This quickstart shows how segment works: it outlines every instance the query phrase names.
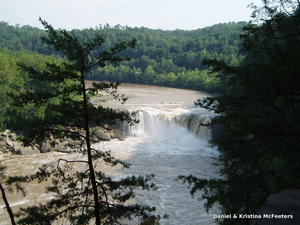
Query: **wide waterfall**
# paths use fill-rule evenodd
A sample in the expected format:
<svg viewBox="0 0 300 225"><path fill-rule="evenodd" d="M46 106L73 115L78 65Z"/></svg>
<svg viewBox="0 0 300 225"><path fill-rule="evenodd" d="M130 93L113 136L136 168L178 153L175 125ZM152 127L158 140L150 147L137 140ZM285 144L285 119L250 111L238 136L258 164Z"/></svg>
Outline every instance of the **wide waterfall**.
<svg viewBox="0 0 300 225"><path fill-rule="evenodd" d="M130 110L137 111L137 118L140 122L132 126L124 124L122 128L123 132L127 137L122 145L118 142L111 142L111 148L120 148L120 153L132 156L127 160L132 165L130 169L124 171L125 174L129 175L138 173L144 175L151 174L155 175L154 183L159 187L155 192L138 192L136 199L141 203L145 203L156 207L159 213L168 214L170 218L161 220L161 225L192 225L190 224L204 225L215 224L211 215L206 213L202 202L190 196L188 187L175 179L180 175L194 175L200 178L204 178L213 177L215 170L212 166L212 158L218 154L215 148L211 147L209 143L211 132L209 125L213 115L205 110L197 108L163 108L145 106Z"/></svg>
<svg viewBox="0 0 300 225"><path fill-rule="evenodd" d="M113 102L105 102L110 106L137 112L136 118L140 122L131 126L123 123L118 125L122 131L124 138L103 142L96 143L92 146L102 151L110 150L115 157L131 164L129 169L111 167L99 162L96 166L107 174L117 179L123 176L155 174L153 181L158 189L151 191L135 190L136 196L134 200L138 203L156 207L156 214L169 216L160 220L160 225L211 225L215 224L212 214L219 212L215 208L207 214L203 201L199 199L202 193L197 193L194 198L190 195L188 186L177 180L179 175L193 175L197 177L206 179L216 177L216 168L213 163L213 157L217 156L218 152L216 148L211 146L209 141L211 136L209 125L214 115L206 110L193 106L193 102L198 98L203 97L203 93L188 90L140 85L126 85L120 88L121 93L129 97L127 103L123 105ZM59 158L72 159L83 158L79 153L67 153L49 152L49 153L30 155L0 155L0 159L7 168L8 175L19 175L30 174L43 163L54 162ZM19 194L9 193L9 198L14 210L32 204L36 205L52 198L50 194L43 191L47 183L42 187L38 184L28 184L25 188L27 192L26 198ZM0 225L10 224L9 219L3 205L0 201ZM101 99L94 98L92 104L102 104ZM57 224L68 225L61 219ZM129 224L138 224L134 222Z"/></svg>
<svg viewBox="0 0 300 225"><path fill-rule="evenodd" d="M186 129L198 137L206 140L210 140L211 136L211 132L210 125L213 114L203 109L199 108L184 109L182 108L163 109L159 109L151 107L141 107L133 110L138 112L136 118L139 122L137 124L130 126L126 124L121 125L121 129L124 135L135 136L152 136L159 137L163 138L164 136L168 135L168 131L172 131L172 135L168 136L168 138L176 137L175 133L179 135L182 131L182 135L186 135Z"/></svg>

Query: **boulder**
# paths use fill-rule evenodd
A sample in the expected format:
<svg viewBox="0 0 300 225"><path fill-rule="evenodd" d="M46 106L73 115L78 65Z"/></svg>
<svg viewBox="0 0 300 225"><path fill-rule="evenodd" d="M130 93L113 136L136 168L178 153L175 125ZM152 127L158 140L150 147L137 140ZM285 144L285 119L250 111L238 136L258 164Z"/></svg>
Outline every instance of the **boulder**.
<svg viewBox="0 0 300 225"><path fill-rule="evenodd" d="M81 140L75 140L77 139L74 140L69 138L67 141L68 141L68 145L72 148L76 147L81 146L82 142Z"/></svg>
<svg viewBox="0 0 300 225"><path fill-rule="evenodd" d="M43 153L50 152L52 148L49 142L43 142L40 146L40 152Z"/></svg>
<svg viewBox="0 0 300 225"><path fill-rule="evenodd" d="M31 146L27 146L25 147L19 142L15 142L13 154L14 152L14 154L29 155L38 153L38 150L35 148Z"/></svg>
<svg viewBox="0 0 300 225"><path fill-rule="evenodd" d="M6 145L12 147L15 145L15 142L9 139L6 140Z"/></svg>
<svg viewBox="0 0 300 225"><path fill-rule="evenodd" d="M6 147L6 145L7 145L5 140L0 140L0 149L2 149Z"/></svg>
<svg viewBox="0 0 300 225"><path fill-rule="evenodd" d="M99 142L100 141L98 137L96 135L92 135L90 139L91 142L94 143Z"/></svg>
<svg viewBox="0 0 300 225"><path fill-rule="evenodd" d="M16 141L17 139L17 135L15 133L11 133L9 136L9 137L12 141Z"/></svg>
<svg viewBox="0 0 300 225"><path fill-rule="evenodd" d="M69 146L69 142L67 141L63 141L58 143L58 148L67 148Z"/></svg>
<svg viewBox="0 0 300 225"><path fill-rule="evenodd" d="M110 134L111 138L111 139L120 138L120 135L118 130L117 129L113 129Z"/></svg>
<svg viewBox="0 0 300 225"><path fill-rule="evenodd" d="M97 130L93 136L91 137L95 137L100 141L110 141L111 139L110 133L109 135L107 132L106 132L102 130Z"/></svg>
<svg viewBox="0 0 300 225"><path fill-rule="evenodd" d="M296 189L288 189L278 193L272 194L267 198L265 202L259 210L257 214L261 215L262 219L254 219L252 225L300 225L300 190ZM282 215L289 218L273 218L272 219L273 215Z"/></svg>
<svg viewBox="0 0 300 225"><path fill-rule="evenodd" d="M8 137L10 134L11 133L10 130L6 130L2 132L1 135L2 136Z"/></svg>

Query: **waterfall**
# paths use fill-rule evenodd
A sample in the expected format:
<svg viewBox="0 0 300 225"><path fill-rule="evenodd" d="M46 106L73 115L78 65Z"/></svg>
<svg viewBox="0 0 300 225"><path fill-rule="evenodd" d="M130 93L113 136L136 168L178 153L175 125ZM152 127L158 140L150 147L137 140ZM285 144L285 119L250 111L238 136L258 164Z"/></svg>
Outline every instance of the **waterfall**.
<svg viewBox="0 0 300 225"><path fill-rule="evenodd" d="M154 193L148 193L136 192L136 201L156 207L158 213L163 212L169 214L170 218L160 220L160 224L165 225L182 225L201 224L210 225L214 224L212 217L206 213L202 203L197 200L190 197L187 185L174 180L180 175L191 175L206 179L215 175L214 167L211 166L212 162L212 157L216 157L218 153L214 147L210 146L208 141L211 137L211 130L209 125L214 114L200 108L168 108L161 105L159 108L154 106L131 107L130 111L137 111L136 118L140 122L132 126L124 123L123 130L127 138L122 142L112 142L111 149L120 149L118 153L129 156L128 162L132 165L125 173L130 175L134 174L138 171L141 175L152 174L156 175L154 181L158 188Z"/></svg>
<svg viewBox="0 0 300 225"><path fill-rule="evenodd" d="M211 130L209 126L211 119L213 115L207 111L203 109L185 109L181 108L171 109L159 109L151 107L142 107L134 110L138 111L136 116L139 123L131 126L127 124L123 124L123 134L130 136L144 136L163 137L167 136L170 138L176 137L176 134L183 135L186 130L203 139L208 140L211 138ZM172 134L169 132L172 131Z"/></svg>

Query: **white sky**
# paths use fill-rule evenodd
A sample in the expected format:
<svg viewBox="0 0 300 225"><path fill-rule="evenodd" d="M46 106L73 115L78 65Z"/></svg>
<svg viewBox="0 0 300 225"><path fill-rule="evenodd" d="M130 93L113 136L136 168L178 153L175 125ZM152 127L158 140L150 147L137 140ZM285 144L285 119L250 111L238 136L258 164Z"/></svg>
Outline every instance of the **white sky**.
<svg viewBox="0 0 300 225"><path fill-rule="evenodd" d="M251 3L259 4L261 0L1 0L0 7L0 21L5 21L11 24L29 25L34 26L41 27L37 17L41 17L56 28L60 28L71 29L76 28L80 29L93 27L107 23L114 25L118 24L131 26L167 29L172 30L177 28L188 30L200 28L218 23L237 21L248 21L250 18L251 10L246 7Z"/></svg>

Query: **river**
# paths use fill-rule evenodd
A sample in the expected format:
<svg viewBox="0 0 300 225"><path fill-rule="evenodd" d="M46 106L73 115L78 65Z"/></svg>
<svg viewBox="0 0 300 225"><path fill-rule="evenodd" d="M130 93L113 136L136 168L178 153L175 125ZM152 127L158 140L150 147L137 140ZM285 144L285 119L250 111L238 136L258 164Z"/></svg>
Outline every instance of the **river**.
<svg viewBox="0 0 300 225"><path fill-rule="evenodd" d="M208 178L216 176L216 170L212 158L218 154L217 150L209 145L210 130L202 125L209 122L213 115L205 110L195 106L193 102L208 95L197 91L144 85L124 84L119 87L119 93L129 97L125 104L109 101L104 104L115 107L134 111L138 110L137 116L140 122L133 126L124 126L123 131L128 136L123 140L114 140L94 144L95 148L111 150L116 157L127 161L131 166L128 170L103 168L107 173L115 177L133 174L138 175L155 174L154 182L158 188L156 191L138 191L135 200L139 203L155 206L160 215L168 214L168 218L160 220L161 225L209 225L215 224L212 215L217 209L211 210L208 214L204 207L204 202L199 200L200 195L191 198L187 185L175 180L178 175L194 175L200 178ZM1 155L0 159L7 167L7 175L22 175L30 173L43 163L52 161L61 157L76 158L77 154L51 153L28 155ZM34 204L52 197L44 192L44 187L39 184L31 184L26 187L27 194L24 198L21 194L7 194L14 211L23 205ZM10 224L1 198L0 203L0 225ZM91 101L95 104L103 104L97 96Z"/></svg>

